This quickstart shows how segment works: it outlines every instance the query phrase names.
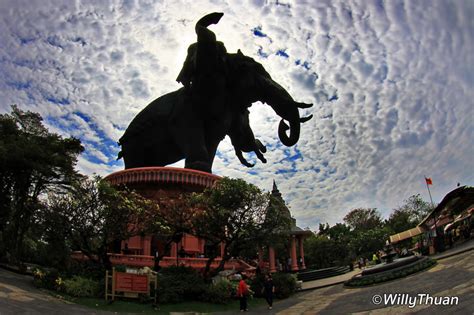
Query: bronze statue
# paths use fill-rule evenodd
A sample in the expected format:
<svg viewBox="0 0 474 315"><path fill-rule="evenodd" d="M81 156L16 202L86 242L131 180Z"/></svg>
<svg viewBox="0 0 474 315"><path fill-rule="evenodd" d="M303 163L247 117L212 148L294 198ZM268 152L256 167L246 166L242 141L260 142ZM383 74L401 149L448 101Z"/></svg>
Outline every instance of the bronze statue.
<svg viewBox="0 0 474 315"><path fill-rule="evenodd" d="M264 145L255 138L249 123L249 113L247 109L253 102L260 101L269 104L281 118L278 130L279 138L284 145L291 146L298 142L300 131L300 124L310 119L312 115L300 119L298 108L307 108L313 105L295 102L286 90L273 80L260 63L242 54L240 50L235 54L227 53L224 44L217 41L214 33L207 28L211 24L217 24L223 13L210 13L196 23L197 42L189 47L187 58L177 79L185 86L178 90L159 97L142 110L132 121L119 141L122 149L118 156L124 158L125 168L131 168L149 166L165 166L185 158L185 167L210 172L218 145L224 139L225 135L229 135L239 160L248 167L254 166L243 158L242 152L254 151L261 162L266 162L263 154L266 150ZM284 120L290 122L288 126Z"/></svg>

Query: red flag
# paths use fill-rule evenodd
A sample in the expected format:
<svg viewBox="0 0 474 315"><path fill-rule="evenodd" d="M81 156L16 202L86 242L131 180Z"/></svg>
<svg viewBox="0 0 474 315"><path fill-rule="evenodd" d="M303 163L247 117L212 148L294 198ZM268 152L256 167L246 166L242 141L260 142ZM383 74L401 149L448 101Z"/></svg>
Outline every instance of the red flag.
<svg viewBox="0 0 474 315"><path fill-rule="evenodd" d="M425 177L426 184L429 185L433 185L432 180L431 178L427 178Z"/></svg>

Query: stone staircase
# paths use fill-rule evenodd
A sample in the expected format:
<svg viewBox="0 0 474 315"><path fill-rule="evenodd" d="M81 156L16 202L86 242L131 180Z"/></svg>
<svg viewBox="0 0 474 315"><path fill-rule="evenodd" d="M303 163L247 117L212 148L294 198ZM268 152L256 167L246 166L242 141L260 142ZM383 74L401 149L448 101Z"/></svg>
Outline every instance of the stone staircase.
<svg viewBox="0 0 474 315"><path fill-rule="evenodd" d="M309 270L302 272L297 273L297 279L304 282L327 278L336 276L344 274L350 271L350 270L349 266L343 266L339 267L333 267L315 270Z"/></svg>

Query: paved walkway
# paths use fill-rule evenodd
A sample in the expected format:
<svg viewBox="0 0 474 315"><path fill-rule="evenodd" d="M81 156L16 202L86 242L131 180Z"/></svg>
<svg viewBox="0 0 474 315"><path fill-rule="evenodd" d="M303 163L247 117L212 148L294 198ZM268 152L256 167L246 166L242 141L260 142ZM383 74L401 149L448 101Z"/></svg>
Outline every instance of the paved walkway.
<svg viewBox="0 0 474 315"><path fill-rule="evenodd" d="M466 251L455 256L447 257L439 261L437 265L429 270L401 279L369 287L353 289L344 288L342 284L310 291L298 297L298 302L287 308L276 313L280 315L348 314L398 314L402 313L437 314L474 314L474 251ZM458 297L457 305L444 306L427 304L427 295L422 299L421 294L427 294L431 297ZM401 305L385 304L383 299L389 298L391 294ZM408 302L409 298L418 303L413 307L409 307ZM373 302L375 296L382 298L381 303L377 304Z"/></svg>
<svg viewBox="0 0 474 315"><path fill-rule="evenodd" d="M32 285L32 280L31 276L17 274L0 268L0 315L21 314L66 314L70 315L77 314L114 314L109 312L95 312L92 309L68 302L60 300L40 291Z"/></svg>
<svg viewBox="0 0 474 315"><path fill-rule="evenodd" d="M342 283L350 279L354 276L361 273L361 269L357 269L351 272L341 275L327 278L315 280L313 281L303 282L302 286L302 290L306 290L326 287Z"/></svg>
<svg viewBox="0 0 474 315"><path fill-rule="evenodd" d="M439 260L453 256L464 252L469 251L474 249L474 239L472 239L468 241L461 244L456 245L453 249L449 249L441 253L430 256L432 258Z"/></svg>
<svg viewBox="0 0 474 315"><path fill-rule="evenodd" d="M361 273L361 269L355 269L354 271L341 275L333 277L311 281L305 282L302 285L302 290L306 290L322 288L334 285L343 283L351 278L356 275ZM438 260L440 260L466 252L474 249L474 239L466 242L458 245L441 253L429 257Z"/></svg>

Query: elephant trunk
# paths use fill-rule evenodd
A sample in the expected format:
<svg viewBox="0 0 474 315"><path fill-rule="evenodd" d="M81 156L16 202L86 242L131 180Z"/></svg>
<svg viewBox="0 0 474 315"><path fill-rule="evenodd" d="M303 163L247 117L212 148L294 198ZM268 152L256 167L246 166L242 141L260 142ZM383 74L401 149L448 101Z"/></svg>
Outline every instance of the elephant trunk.
<svg viewBox="0 0 474 315"><path fill-rule="evenodd" d="M310 104L295 102L288 92L268 75L260 80L260 91L263 91L263 95L261 95L261 99L272 107L276 114L282 118L278 128L278 134L282 143L287 146L294 146L299 140L301 124L311 119L312 115L300 119L299 108L308 108L312 106L312 104ZM289 122L289 126L285 121L285 120ZM286 133L289 129L289 135Z"/></svg>
<svg viewBox="0 0 474 315"><path fill-rule="evenodd" d="M286 146L292 146L296 144L298 142L300 134L300 122L298 121L290 121L290 126L287 125L283 119L279 122L278 133L281 142ZM289 128L290 132L288 137L287 133L286 133Z"/></svg>
<svg viewBox="0 0 474 315"><path fill-rule="evenodd" d="M207 15L203 17L196 23L195 27L195 31L198 37L198 42L214 42L216 41L216 37L214 33L208 29L206 28L209 26L213 24L217 24L220 20L224 14L215 12Z"/></svg>

